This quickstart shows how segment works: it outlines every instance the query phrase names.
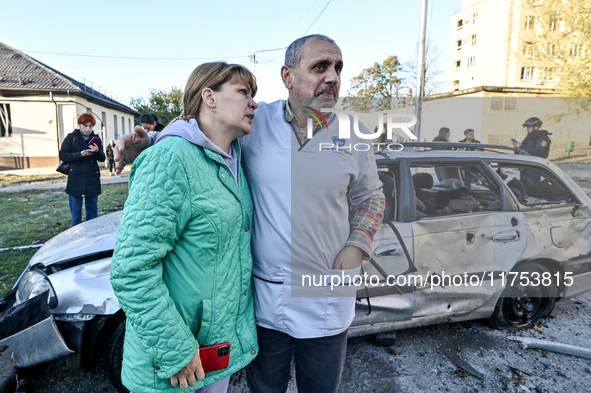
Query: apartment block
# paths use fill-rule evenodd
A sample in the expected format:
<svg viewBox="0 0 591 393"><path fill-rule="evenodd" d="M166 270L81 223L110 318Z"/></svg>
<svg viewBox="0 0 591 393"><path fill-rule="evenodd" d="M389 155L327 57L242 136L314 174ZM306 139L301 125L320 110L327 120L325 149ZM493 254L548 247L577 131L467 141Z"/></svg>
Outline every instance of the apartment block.
<svg viewBox="0 0 591 393"><path fill-rule="evenodd" d="M454 91L468 89L479 86L496 86L546 88L552 88L555 80L554 71L544 66L539 59L541 51L559 50L550 44L544 45L540 41L542 28L540 19L536 17L536 8L541 4L541 0L463 0L461 11L453 15L451 22L451 43L448 91Z"/></svg>

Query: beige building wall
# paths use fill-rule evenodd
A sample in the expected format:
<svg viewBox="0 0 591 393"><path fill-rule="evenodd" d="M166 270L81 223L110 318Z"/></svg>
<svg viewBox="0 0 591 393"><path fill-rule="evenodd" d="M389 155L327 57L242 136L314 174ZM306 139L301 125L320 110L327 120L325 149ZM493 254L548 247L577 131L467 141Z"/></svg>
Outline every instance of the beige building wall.
<svg viewBox="0 0 591 393"><path fill-rule="evenodd" d="M133 126L134 121L133 116L124 112L106 108L80 97L72 96L53 96L53 101L48 95L17 97L0 97L0 105L4 103L10 105L10 114L12 125L12 137L0 137L0 169L56 166L59 162L59 147L64 138L77 127L77 118L82 114L87 112L89 107L100 118L104 111L107 121L105 132L101 134L101 122L97 120L97 124L94 129L96 133L100 135L104 146L110 139L114 139L114 116L117 116L119 136L130 133L129 123ZM124 130L122 130L121 118L124 118Z"/></svg>
<svg viewBox="0 0 591 393"><path fill-rule="evenodd" d="M449 71L449 91L461 90L478 86L541 87L552 88L553 84L534 52L544 50L538 45L527 50L528 42L533 42L540 33L539 20L527 19L533 17L536 5L529 4L527 0L463 0L462 10L454 15L451 20L450 64Z"/></svg>

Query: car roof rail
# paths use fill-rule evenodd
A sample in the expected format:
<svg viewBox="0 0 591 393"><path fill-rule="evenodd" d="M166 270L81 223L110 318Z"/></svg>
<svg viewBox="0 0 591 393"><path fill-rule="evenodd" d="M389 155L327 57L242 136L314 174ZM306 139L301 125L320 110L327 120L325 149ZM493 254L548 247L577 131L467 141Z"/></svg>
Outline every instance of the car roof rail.
<svg viewBox="0 0 591 393"><path fill-rule="evenodd" d="M486 151L494 151L503 150L503 154L509 151L520 154L529 154L521 149L518 149L502 145L484 144L478 143L446 142L397 142L393 144L402 145L403 149L410 148L421 148L433 150L451 150L459 152L462 151L473 151L477 149L482 149ZM384 145L388 145L390 143L384 143Z"/></svg>

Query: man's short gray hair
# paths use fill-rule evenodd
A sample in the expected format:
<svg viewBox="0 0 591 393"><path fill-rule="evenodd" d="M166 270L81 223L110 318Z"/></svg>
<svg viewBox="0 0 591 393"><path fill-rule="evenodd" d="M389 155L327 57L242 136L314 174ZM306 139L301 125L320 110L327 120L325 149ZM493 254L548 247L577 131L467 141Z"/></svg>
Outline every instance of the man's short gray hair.
<svg viewBox="0 0 591 393"><path fill-rule="evenodd" d="M298 67L301 60L302 54L302 49L307 40L312 38L316 38L336 45L336 42L332 39L324 35L318 34L314 34L299 38L292 42L287 49L285 56L285 60L284 64L290 68L294 68Z"/></svg>

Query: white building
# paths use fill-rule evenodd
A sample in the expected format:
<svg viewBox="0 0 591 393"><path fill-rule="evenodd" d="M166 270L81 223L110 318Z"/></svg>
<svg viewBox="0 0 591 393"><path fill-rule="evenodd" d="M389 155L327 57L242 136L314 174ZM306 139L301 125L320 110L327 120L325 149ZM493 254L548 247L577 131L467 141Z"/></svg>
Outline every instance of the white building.
<svg viewBox="0 0 591 393"><path fill-rule="evenodd" d="M450 64L449 91L463 90L479 86L496 86L546 88L554 87L554 72L544 67L538 59L540 51L548 49L539 43L542 28L540 19L536 17L536 8L541 4L541 0L462 0L462 10L453 16L451 22Z"/></svg>
<svg viewBox="0 0 591 393"><path fill-rule="evenodd" d="M77 118L84 113L92 113L96 119L95 133L99 134L105 146L111 138L115 140L133 130L134 124L134 116L139 115L137 111L119 102L0 42L0 169L12 169L57 166L59 162L58 154L62 142L66 135L77 128Z"/></svg>

